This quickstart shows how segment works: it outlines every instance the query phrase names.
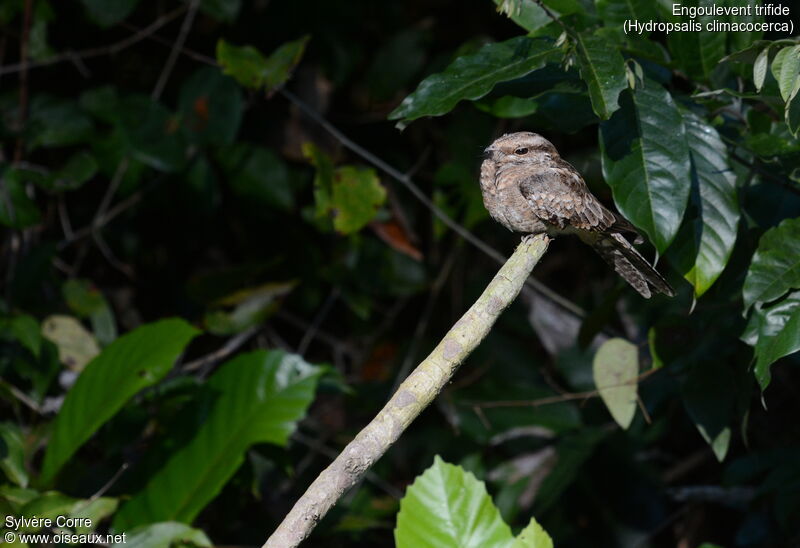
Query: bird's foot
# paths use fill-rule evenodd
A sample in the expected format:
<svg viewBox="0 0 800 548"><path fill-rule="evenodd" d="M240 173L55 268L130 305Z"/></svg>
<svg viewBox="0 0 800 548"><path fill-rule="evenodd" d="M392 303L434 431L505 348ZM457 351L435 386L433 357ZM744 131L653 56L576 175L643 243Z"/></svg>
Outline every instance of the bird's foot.
<svg viewBox="0 0 800 548"><path fill-rule="evenodd" d="M533 233L532 233L522 236L521 242L526 244L530 243L535 237L539 236L539 234Z"/></svg>

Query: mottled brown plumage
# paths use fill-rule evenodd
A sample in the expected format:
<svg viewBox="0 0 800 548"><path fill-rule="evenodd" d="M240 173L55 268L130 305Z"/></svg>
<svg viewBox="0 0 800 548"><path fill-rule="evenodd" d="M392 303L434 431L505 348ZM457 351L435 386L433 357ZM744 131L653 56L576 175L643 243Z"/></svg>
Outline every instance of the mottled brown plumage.
<svg viewBox="0 0 800 548"><path fill-rule="evenodd" d="M666 281L635 249L620 233L627 232L640 236L629 222L605 208L591 193L577 170L561 158L553 145L540 135L530 132L518 132L500 137L485 150L486 158L482 163L480 182L485 206L493 218L512 231L530 234L546 233L550 235L574 234L593 247L608 264L645 298L652 296L650 288L673 297L674 291Z"/></svg>

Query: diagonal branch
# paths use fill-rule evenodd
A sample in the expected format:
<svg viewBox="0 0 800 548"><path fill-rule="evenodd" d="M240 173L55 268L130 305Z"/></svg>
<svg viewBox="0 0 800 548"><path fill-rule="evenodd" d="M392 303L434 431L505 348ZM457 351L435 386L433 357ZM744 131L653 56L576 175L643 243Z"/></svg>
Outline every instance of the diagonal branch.
<svg viewBox="0 0 800 548"><path fill-rule="evenodd" d="M358 482L372 465L393 445L408 426L434 399L452 378L460 365L487 335L499 316L516 298L534 267L548 248L549 239L545 234L524 240L501 268L480 297L451 329L426 359L409 375L382 410L345 448L332 464L319 475L266 542L263 548L289 548L298 546L346 491Z"/></svg>

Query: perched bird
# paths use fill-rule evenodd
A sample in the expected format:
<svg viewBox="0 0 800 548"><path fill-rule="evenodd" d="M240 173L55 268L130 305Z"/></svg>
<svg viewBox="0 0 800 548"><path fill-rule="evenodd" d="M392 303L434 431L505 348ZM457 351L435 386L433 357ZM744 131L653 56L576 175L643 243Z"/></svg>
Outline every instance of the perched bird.
<svg viewBox="0 0 800 548"><path fill-rule="evenodd" d="M481 166L480 183L485 206L493 218L511 231L529 234L545 233L549 235L574 234L591 246L623 278L645 298L651 297L651 289L671 296L675 294L673 288L620 233L635 234L638 242L641 238L629 222L605 208L589 190L581 176L574 167L562 159L554 146L541 135L529 131L503 135L484 150L486 156Z"/></svg>

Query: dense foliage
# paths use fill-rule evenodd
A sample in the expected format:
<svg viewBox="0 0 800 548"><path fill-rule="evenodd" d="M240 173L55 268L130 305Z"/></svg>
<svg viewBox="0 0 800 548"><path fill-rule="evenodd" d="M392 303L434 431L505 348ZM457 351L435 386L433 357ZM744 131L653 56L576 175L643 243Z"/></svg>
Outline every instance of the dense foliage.
<svg viewBox="0 0 800 548"><path fill-rule="evenodd" d="M519 239L490 221L481 201L477 172L482 148L505 131L542 132L583 175L594 193L636 225L679 295L642 300L578 239L556 239L523 294L437 400L349 495L320 523L308 546L548 546L548 532L557 546L772 546L800 544L800 399L800 43L785 26L799 14L674 16L670 3L639 0L312 1L304 3L268 1L0 0L0 410L0 505L5 516L91 516L94 531L128 532L128 544L260 545L313 478L380 408L403 377L472 302ZM666 24L692 21L692 32L666 32Z"/></svg>

